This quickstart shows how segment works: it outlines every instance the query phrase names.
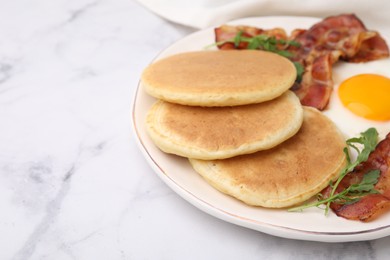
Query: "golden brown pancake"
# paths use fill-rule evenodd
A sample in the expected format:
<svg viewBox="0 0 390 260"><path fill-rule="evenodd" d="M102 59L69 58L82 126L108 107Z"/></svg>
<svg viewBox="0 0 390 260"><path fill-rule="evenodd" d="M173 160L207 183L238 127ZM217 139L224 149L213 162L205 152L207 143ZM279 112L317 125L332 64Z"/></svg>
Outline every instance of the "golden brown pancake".
<svg viewBox="0 0 390 260"><path fill-rule="evenodd" d="M272 149L250 154L222 160L214 160L210 161L190 159L193 168L208 182L217 189L238 199L250 205L274 208L288 207L302 202L312 197L328 185L330 181L337 177L346 160L343 150L345 143L343 136L334 124L325 116L315 109L304 107L304 120L301 128L296 135Z"/></svg>
<svg viewBox="0 0 390 260"><path fill-rule="evenodd" d="M157 101L148 112L146 124L149 135L157 146L165 152L185 157L201 159L221 159L268 149L277 145L294 135L300 128L303 118L303 110L298 98L290 90L273 100L257 104L229 107L209 107L187 106L161 101Z"/></svg>
<svg viewBox="0 0 390 260"><path fill-rule="evenodd" d="M148 94L162 100L185 105L204 106L231 106L258 103L278 97L292 86L296 77L296 70L292 62L282 56L269 52L254 50L230 50L228 51L208 51L188 52L174 55L160 60L148 66L144 71L141 78L142 85Z"/></svg>

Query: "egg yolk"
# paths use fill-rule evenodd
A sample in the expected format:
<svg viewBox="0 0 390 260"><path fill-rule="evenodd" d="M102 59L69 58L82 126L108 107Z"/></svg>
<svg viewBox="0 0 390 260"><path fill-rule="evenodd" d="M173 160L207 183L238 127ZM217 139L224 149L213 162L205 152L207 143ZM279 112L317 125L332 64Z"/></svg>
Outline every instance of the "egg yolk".
<svg viewBox="0 0 390 260"><path fill-rule="evenodd" d="M338 93L343 105L356 115L363 117L367 119L382 121L390 120L390 78L373 74L361 74L352 77L344 81L339 87Z"/></svg>

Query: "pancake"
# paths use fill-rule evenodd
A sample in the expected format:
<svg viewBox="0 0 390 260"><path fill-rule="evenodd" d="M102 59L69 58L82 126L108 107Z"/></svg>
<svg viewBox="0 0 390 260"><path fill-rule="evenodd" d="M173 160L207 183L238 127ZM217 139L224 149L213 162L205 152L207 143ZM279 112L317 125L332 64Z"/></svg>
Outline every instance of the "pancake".
<svg viewBox="0 0 390 260"><path fill-rule="evenodd" d="M289 207L307 200L319 192L328 185L330 180L334 180L345 165L346 158L343 152L345 141L343 136L335 125L325 116L315 109L304 107L304 120L301 128L296 135L272 149L255 153L222 160L214 160L210 161L190 159L191 166L209 183L217 189L238 199L250 205L276 208Z"/></svg>
<svg viewBox="0 0 390 260"><path fill-rule="evenodd" d="M141 78L142 85L148 94L162 100L185 105L202 106L231 106L251 104L270 100L279 96L292 86L296 77L296 70L292 62L282 56L268 52L256 50L231 50L227 51L208 51L188 52L174 55L160 60L148 66L144 71Z"/></svg>
<svg viewBox="0 0 390 260"><path fill-rule="evenodd" d="M221 159L254 152L276 146L292 136L299 130L303 120L303 110L299 100L294 93L288 90L285 94L271 101L251 105L227 107L209 107L187 106L161 101L157 101L148 112L146 123L147 131L154 142L162 151L185 157L208 160L215 159Z"/></svg>

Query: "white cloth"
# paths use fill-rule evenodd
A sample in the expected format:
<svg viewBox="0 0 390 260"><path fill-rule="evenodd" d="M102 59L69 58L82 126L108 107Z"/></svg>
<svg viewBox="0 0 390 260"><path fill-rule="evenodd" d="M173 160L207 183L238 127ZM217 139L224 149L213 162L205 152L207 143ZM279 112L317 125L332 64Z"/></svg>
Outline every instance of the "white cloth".
<svg viewBox="0 0 390 260"><path fill-rule="evenodd" d="M221 24L234 19L246 17L265 16L278 16L282 15L297 16L312 16L321 18L332 15L337 15L343 13L354 13L361 19L368 29L377 30L390 36L390 0L347 0L343 1L337 0L236 0L193 0L189 1L181 0L137 0L148 9L160 16L173 22L200 29Z"/></svg>

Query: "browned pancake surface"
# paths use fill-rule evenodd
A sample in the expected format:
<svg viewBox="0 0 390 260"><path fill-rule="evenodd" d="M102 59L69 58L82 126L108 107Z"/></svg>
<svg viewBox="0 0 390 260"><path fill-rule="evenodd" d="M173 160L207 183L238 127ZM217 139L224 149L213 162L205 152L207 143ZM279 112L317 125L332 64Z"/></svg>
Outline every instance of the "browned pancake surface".
<svg viewBox="0 0 390 260"><path fill-rule="evenodd" d="M190 160L195 169L211 184L218 189L239 199L249 204L267 207L287 207L306 200L321 190L338 174L345 162L345 157L343 150L345 143L343 136L331 121L315 109L305 108L303 125L296 135L279 145L269 150L262 151L252 154L240 156L223 160L206 161L198 160Z"/></svg>
<svg viewBox="0 0 390 260"><path fill-rule="evenodd" d="M209 51L187 52L171 56L153 63L144 70L142 77L142 83L145 89L151 96L167 101L187 105L216 106L224 106L250 104L270 100L280 95L291 87L296 77L296 71L294 66L289 60L273 53L260 51L242 50L232 50L230 51Z"/></svg>
<svg viewBox="0 0 390 260"><path fill-rule="evenodd" d="M158 101L150 110L147 119L147 129L154 142L164 151L186 157L202 159L217 159L226 158L242 154L246 154L273 147L294 135L301 126L303 118L303 111L298 99L292 92L288 91L280 97L270 101L251 105L228 107L205 107L185 106L162 101Z"/></svg>

